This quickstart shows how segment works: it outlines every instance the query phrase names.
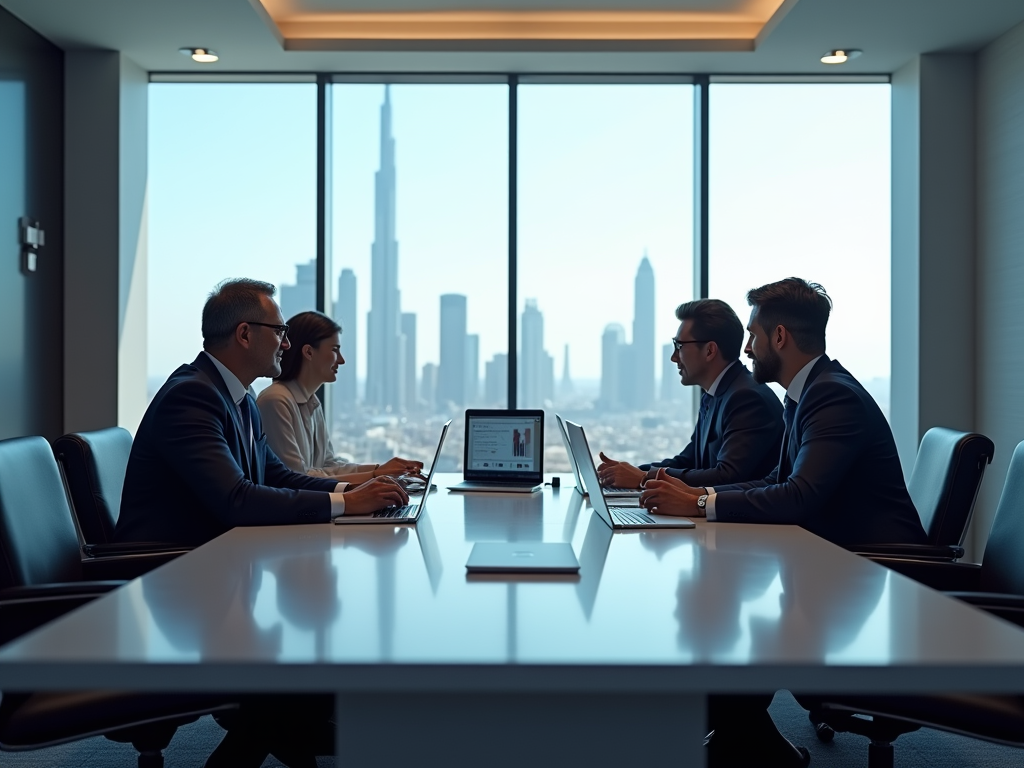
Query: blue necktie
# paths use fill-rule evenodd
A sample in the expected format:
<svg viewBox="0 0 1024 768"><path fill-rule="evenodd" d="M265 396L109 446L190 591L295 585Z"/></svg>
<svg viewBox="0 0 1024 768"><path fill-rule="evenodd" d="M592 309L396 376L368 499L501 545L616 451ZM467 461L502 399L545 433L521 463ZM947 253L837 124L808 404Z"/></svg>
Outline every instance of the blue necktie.
<svg viewBox="0 0 1024 768"><path fill-rule="evenodd" d="M238 404L242 422L243 447L251 472L253 468L251 444L252 440L251 414L248 394L246 394Z"/></svg>
<svg viewBox="0 0 1024 768"><path fill-rule="evenodd" d="M697 426L697 433L700 441L696 457L697 469L705 468L703 460L703 456L708 429L707 420L713 399L712 395L705 391L701 394Z"/></svg>
<svg viewBox="0 0 1024 768"><path fill-rule="evenodd" d="M788 447L790 440L790 433L793 426L795 411L797 407L797 401L790 399L787 394L784 398L784 411L783 415L784 425L784 433L779 464L779 474L778 479L780 482L787 478L790 467L787 462L788 454ZM783 471L785 466L785 474Z"/></svg>

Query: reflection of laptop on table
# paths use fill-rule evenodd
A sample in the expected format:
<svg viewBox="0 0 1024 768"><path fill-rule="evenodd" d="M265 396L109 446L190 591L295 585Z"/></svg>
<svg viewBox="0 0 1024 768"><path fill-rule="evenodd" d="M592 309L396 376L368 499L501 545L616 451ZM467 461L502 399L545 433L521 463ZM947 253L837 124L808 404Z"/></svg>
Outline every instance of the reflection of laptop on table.
<svg viewBox="0 0 1024 768"><path fill-rule="evenodd" d="M571 449L563 420L560 415L556 414L556 419L562 439L568 455L570 465L576 481L576 485L582 495L589 496L589 489L585 486L576 460ZM642 489L610 488L602 488L605 497L638 498L642 492Z"/></svg>
<svg viewBox="0 0 1024 768"><path fill-rule="evenodd" d="M403 506L386 509L366 515L342 515L334 519L334 524L390 524L416 522L420 515L424 510L429 494L429 490L425 490L421 500L416 504L407 504ZM425 487L430 489L433 476L437 468L442 448L451 423L451 418L443 426L441 434Z"/></svg>
<svg viewBox="0 0 1024 768"><path fill-rule="evenodd" d="M636 508L609 507L603 492L590 493L590 501L595 511L608 526L616 530L627 528L637 529L644 528L695 528L694 522L688 518L648 514L645 510ZM587 487L600 489L597 473L585 434L581 426L566 420L565 425L572 453Z"/></svg>
<svg viewBox="0 0 1024 768"><path fill-rule="evenodd" d="M530 493L540 490L543 484L544 414L542 410L493 410L471 409L466 411L463 470L464 481L448 489L457 492L509 492Z"/></svg>

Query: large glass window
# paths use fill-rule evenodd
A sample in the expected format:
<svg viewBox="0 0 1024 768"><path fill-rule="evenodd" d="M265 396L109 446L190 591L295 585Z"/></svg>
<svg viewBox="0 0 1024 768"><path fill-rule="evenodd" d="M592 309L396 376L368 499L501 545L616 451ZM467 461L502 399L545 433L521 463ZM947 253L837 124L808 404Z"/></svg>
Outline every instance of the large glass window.
<svg viewBox="0 0 1024 768"><path fill-rule="evenodd" d="M689 85L535 85L518 87L518 260L519 334L518 403L521 407L546 408L585 424L593 450L603 450L617 459L640 463L675 455L684 447L692 428L692 403L669 359L677 324L675 306L693 298L693 87ZM568 472L568 460L555 428L548 429L545 467Z"/></svg>
<svg viewBox="0 0 1024 768"><path fill-rule="evenodd" d="M334 449L364 461L380 462L396 454L430 463L443 420L455 417L439 470L461 470L464 409L488 402L483 372L491 370L507 349L508 229L508 86L503 84L469 85L395 85L339 84L333 86L333 311L343 328L342 351L347 360L333 394Z"/></svg>
<svg viewBox="0 0 1024 768"><path fill-rule="evenodd" d="M888 415L890 363L890 86L886 84L722 84L710 86L710 200L709 271L710 295L730 302L745 324L750 316L744 295L750 288L795 275L822 284L835 302L827 331L828 353L858 378Z"/></svg>
<svg viewBox="0 0 1024 768"><path fill-rule="evenodd" d="M281 84L227 84L157 83L149 88L149 265L147 371L150 398L177 366L193 360L202 347L201 311L210 290L225 278L246 277L268 281L279 287L278 298L285 316L315 307L316 209L316 84L297 83ZM260 378L252 385L258 390L271 382Z"/></svg>

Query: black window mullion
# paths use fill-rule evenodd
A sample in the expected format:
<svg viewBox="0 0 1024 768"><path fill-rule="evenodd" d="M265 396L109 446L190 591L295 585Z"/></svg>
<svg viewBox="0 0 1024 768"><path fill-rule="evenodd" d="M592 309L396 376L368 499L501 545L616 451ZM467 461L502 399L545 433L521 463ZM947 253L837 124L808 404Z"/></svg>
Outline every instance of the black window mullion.
<svg viewBox="0 0 1024 768"><path fill-rule="evenodd" d="M709 78L706 74L694 77L694 244L693 257L695 298L707 298L709 294L709 213L708 209L709 191Z"/></svg>
<svg viewBox="0 0 1024 768"><path fill-rule="evenodd" d="M509 148L508 211L508 400L508 408L514 410L517 406L517 374L518 368L517 345L517 153L517 105L518 75L509 75L509 129L508 144Z"/></svg>

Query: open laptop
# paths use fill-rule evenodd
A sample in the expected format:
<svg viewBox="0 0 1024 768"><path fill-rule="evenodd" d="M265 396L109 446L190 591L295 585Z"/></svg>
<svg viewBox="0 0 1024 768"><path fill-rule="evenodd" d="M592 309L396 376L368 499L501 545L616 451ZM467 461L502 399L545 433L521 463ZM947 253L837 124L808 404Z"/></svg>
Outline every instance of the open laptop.
<svg viewBox="0 0 1024 768"><path fill-rule="evenodd" d="M423 512L430 493L431 481L437 468L442 448L452 420L450 418L443 426L435 454L421 499L418 503L412 503L399 507L388 508L366 515L342 515L334 519L334 524L380 524L415 523Z"/></svg>
<svg viewBox="0 0 1024 768"><path fill-rule="evenodd" d="M608 526L614 530L627 529L662 528L693 528L696 524L688 518L671 516L653 515L640 508L609 507L603 493L590 493L590 501L595 511ZM566 420L565 425L571 450L587 487L600 489L597 472L582 426Z"/></svg>
<svg viewBox="0 0 1024 768"><path fill-rule="evenodd" d="M568 455L570 466L574 475L577 487L583 496L589 496L589 491L585 486L580 473L579 467L574 457L571 449L563 420L560 415L556 414L556 419L562 439ZM602 489L605 497L638 498L642 492L642 489L611 488L607 487Z"/></svg>
<svg viewBox="0 0 1024 768"><path fill-rule="evenodd" d="M463 473L464 481L448 488L453 492L504 492L533 493L543 488L544 414L543 410L498 410L468 409L465 415L465 431Z"/></svg>

